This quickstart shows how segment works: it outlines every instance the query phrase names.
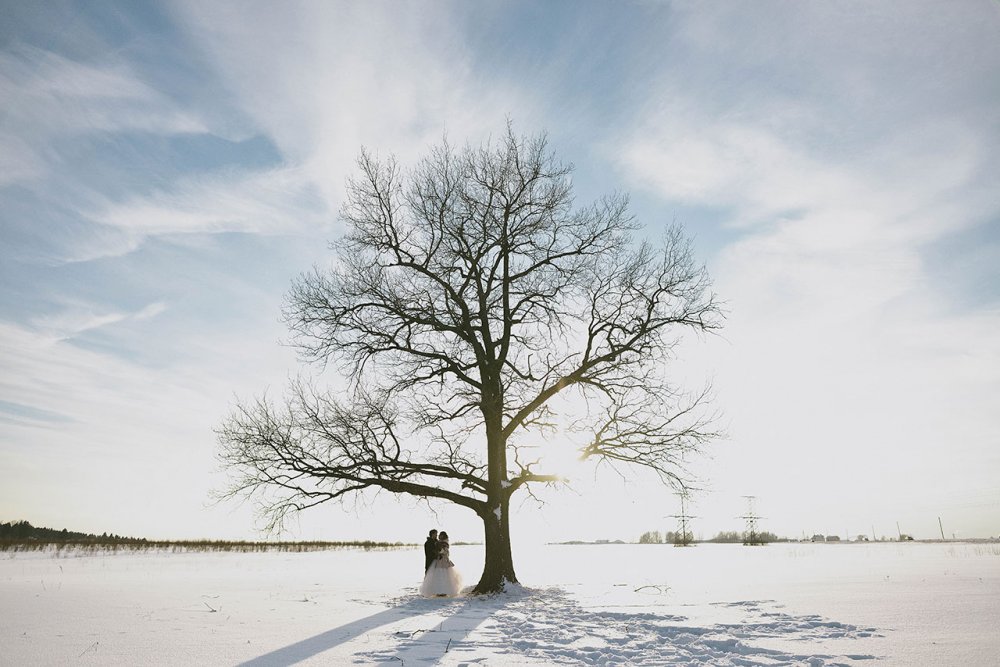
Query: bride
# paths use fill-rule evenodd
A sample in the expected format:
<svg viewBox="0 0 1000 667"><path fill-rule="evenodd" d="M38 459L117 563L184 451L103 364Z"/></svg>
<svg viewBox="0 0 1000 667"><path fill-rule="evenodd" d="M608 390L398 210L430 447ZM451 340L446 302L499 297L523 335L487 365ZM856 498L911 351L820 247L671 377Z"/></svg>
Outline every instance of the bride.
<svg viewBox="0 0 1000 667"><path fill-rule="evenodd" d="M438 597L457 596L461 588L461 576L454 564L450 559L448 536L446 532L440 532L438 539L438 547L437 556L426 573L420 589L421 596L430 597Z"/></svg>

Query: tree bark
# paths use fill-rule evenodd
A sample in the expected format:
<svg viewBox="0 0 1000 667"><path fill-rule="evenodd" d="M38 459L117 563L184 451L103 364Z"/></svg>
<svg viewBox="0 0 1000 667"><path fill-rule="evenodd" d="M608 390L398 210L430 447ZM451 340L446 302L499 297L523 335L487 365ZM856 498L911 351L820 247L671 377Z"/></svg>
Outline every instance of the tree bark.
<svg viewBox="0 0 1000 667"><path fill-rule="evenodd" d="M484 523L485 543L485 559L484 568L480 581L472 591L476 594L488 594L502 592L507 583L517 583L512 560L509 524L509 500L511 488L507 476L507 455L506 438L502 426L502 390L498 387L485 396L482 404L486 431L488 467L488 496L486 506L480 515ZM488 387L489 383L484 381L484 385Z"/></svg>
<svg viewBox="0 0 1000 667"><path fill-rule="evenodd" d="M505 499L491 511L486 511L481 517L484 523L485 539L485 560L483 572L480 580L473 590L473 594L488 594L502 592L507 583L517 583L512 561L509 522L508 501Z"/></svg>

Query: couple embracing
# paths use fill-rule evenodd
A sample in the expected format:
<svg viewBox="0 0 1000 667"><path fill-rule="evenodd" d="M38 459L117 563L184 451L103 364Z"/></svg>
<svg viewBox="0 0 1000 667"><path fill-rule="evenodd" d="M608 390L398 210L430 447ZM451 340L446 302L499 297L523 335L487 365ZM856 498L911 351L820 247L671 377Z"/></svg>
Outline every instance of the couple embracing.
<svg viewBox="0 0 1000 667"><path fill-rule="evenodd" d="M421 595L428 597L448 597L458 595L461 588L461 577L450 558L450 548L448 534L442 531L439 535L437 530L431 530L424 545L425 559L425 575L420 590Z"/></svg>

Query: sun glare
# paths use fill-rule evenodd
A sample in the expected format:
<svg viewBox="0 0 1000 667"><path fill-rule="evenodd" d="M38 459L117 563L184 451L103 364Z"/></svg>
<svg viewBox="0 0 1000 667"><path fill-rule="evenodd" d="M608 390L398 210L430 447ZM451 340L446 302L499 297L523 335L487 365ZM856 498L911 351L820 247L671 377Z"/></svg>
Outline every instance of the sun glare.
<svg viewBox="0 0 1000 667"><path fill-rule="evenodd" d="M561 429L552 436L546 439L541 452L540 469L549 474L559 475L569 480L577 479L582 475L586 467L586 462L581 457L582 444L574 434Z"/></svg>

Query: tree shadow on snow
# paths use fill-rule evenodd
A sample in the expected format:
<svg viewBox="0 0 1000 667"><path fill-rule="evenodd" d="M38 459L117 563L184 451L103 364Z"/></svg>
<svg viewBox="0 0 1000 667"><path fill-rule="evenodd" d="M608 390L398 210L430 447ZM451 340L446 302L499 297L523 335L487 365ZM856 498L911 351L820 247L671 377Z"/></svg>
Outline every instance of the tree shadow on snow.
<svg viewBox="0 0 1000 667"><path fill-rule="evenodd" d="M748 601L724 604L739 614L736 623L694 622L690 618L651 610L620 611L603 608L585 608L572 596L559 589L540 590L496 614L491 624L475 637L481 647L514 662L522 656L541 663L600 665L615 664L643 665L688 664L773 665L844 665L879 659L877 655L852 651L846 654L824 652L831 641L847 641L880 637L877 630L828 620L816 615L794 615L779 611L772 601ZM805 650L781 650L760 645L776 639Z"/></svg>
<svg viewBox="0 0 1000 667"><path fill-rule="evenodd" d="M394 633L395 642L384 643L371 650L355 653L355 662L396 663L401 665L424 664L436 664L449 652L455 655L474 653L479 648L478 644L469 643L467 639L480 625L510 605L518 603L523 594L515 593L484 596L472 596L451 600L434 611L445 618L432 627Z"/></svg>
<svg viewBox="0 0 1000 667"><path fill-rule="evenodd" d="M504 663L608 665L617 664L658 666L666 664L806 665L813 667L856 664L879 659L875 654L848 649L854 641L880 636L875 628L861 627L825 619L816 615L789 615L771 601L747 601L724 604L735 615L734 623L711 621L693 622L690 618L650 609L622 611L582 606L579 600L557 588L525 590L523 594L468 599L441 611L449 616L440 628L429 631L395 634L396 641L381 642L378 648L353 654L356 661L410 665L437 664L448 653L458 664L497 659ZM785 650L765 645L782 639Z"/></svg>
<svg viewBox="0 0 1000 667"><path fill-rule="evenodd" d="M735 612L734 622L702 621L649 609L622 611L581 606L580 601L562 589L524 589L520 594L444 599L405 597L394 607L267 653L243 664L257 667L295 664L385 626L400 622L404 626L394 632L386 631L365 650L354 652L352 662L416 664L436 664L448 654L457 661L478 662L484 655L515 662L528 658L535 663L661 665L665 664L806 665L812 667L853 664L880 659L871 653L830 651L829 641L847 641L881 637L877 629L832 621L816 615L792 615L770 601L744 601L711 605ZM763 645L784 639L785 650ZM426 615L424 627L417 627L413 620Z"/></svg>
<svg viewBox="0 0 1000 667"><path fill-rule="evenodd" d="M241 663L240 667L276 667L296 664L382 627L424 615L435 614L445 614L449 617L443 621L435 620L433 626L426 629L408 630L395 633L397 639L408 639L425 632L442 632L445 625L451 626L450 620L456 618L469 619L467 611L473 605L474 599L465 597L442 599L414 596L405 598L396 606L283 647ZM465 631L466 635L490 614L487 613ZM449 636L454 642L458 637L449 626Z"/></svg>

